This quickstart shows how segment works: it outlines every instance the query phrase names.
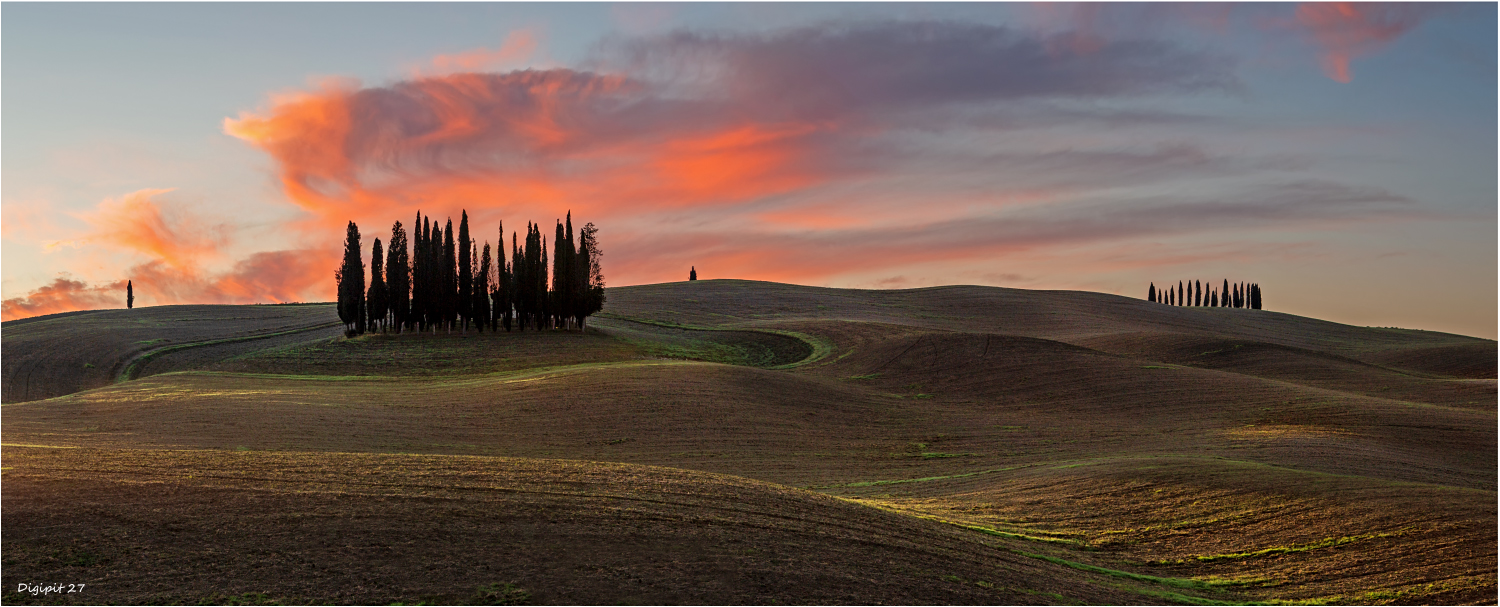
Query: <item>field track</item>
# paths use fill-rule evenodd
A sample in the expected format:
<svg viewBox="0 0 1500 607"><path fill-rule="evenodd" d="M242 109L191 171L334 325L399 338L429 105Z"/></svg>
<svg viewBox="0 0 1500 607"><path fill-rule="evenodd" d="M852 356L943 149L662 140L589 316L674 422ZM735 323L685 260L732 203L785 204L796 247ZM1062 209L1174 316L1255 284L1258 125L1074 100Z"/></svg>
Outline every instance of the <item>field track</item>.
<svg viewBox="0 0 1500 607"><path fill-rule="evenodd" d="M962 287L890 291L837 290L744 281L703 281L613 289L591 332L338 336L330 306L197 306L97 312L5 326L4 547L5 603L334 602L1129 604L1246 602L1494 604L1496 600L1496 342L1431 332L1354 327L1266 311L1176 308L1101 294ZM30 580L88 582L89 595L39 598L11 592ZM100 367L128 369L134 361L140 378L116 383Z"/></svg>

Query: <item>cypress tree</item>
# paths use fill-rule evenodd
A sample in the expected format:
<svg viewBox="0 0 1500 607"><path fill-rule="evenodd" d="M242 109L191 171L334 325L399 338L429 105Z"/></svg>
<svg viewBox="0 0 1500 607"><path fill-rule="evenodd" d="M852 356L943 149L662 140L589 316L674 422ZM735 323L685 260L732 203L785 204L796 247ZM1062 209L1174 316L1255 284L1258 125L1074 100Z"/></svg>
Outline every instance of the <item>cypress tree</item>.
<svg viewBox="0 0 1500 607"><path fill-rule="evenodd" d="M1179 283L1174 301L1180 306L1184 305L1185 300L1184 297L1184 290L1182 281L1179 281Z"/></svg>
<svg viewBox="0 0 1500 607"><path fill-rule="evenodd" d="M1154 303L1157 299L1157 295L1156 290L1154 286L1154 281L1150 285L1148 292L1148 301ZM690 278L690 280L696 277L695 276ZM695 267L693 272L695 275Z"/></svg>
<svg viewBox="0 0 1500 607"><path fill-rule="evenodd" d="M457 287L457 266L455 235L450 217L445 224L442 244L441 261L443 265L442 281L441 285L443 302L443 315L441 321L450 333L456 324L458 308Z"/></svg>
<svg viewBox="0 0 1500 607"><path fill-rule="evenodd" d="M537 237L541 239L541 260L537 265L537 291L538 317L541 323L541 328L552 328L552 289L547 288L547 237L541 234L541 223L537 223Z"/></svg>
<svg viewBox="0 0 1500 607"><path fill-rule="evenodd" d="M472 315L472 288L474 280L473 265L477 260L471 254L471 249L475 246L471 243L466 210L462 210L457 243L458 251L458 271L456 292L458 305L455 313L462 318L462 327L465 333Z"/></svg>
<svg viewBox="0 0 1500 607"><path fill-rule="evenodd" d="M133 281L129 280L127 282L127 309L133 309L133 303L134 299L133 292Z"/></svg>
<svg viewBox="0 0 1500 607"><path fill-rule="evenodd" d="M360 235L356 224L350 220L347 229L343 263L335 273L338 286L338 311L341 321L346 325L346 335L364 333L364 267L362 261L360 246Z"/></svg>
<svg viewBox="0 0 1500 607"><path fill-rule="evenodd" d="M1212 307L1218 307L1218 298L1219 296L1217 290L1211 290L1209 306Z"/></svg>
<svg viewBox="0 0 1500 607"><path fill-rule="evenodd" d="M530 244L531 232L531 224L528 220L527 233L527 238L518 243L516 239L517 234L513 233L513 257L511 262L513 277L511 296L518 330L524 331L531 307L530 292L530 253L526 248Z"/></svg>
<svg viewBox="0 0 1500 607"><path fill-rule="evenodd" d="M410 312L410 276L407 235L401 223L397 220L393 226L387 254L386 273L386 287L393 327L400 333L406 326Z"/></svg>
<svg viewBox="0 0 1500 607"><path fill-rule="evenodd" d="M442 254L443 250L442 239L444 232L441 226L434 222L432 235L428 243L428 261L429 273L427 286L429 299L428 312L428 324L435 331L441 327L443 318L443 275Z"/></svg>
<svg viewBox="0 0 1500 607"><path fill-rule="evenodd" d="M564 319L572 315L568 307L569 284L568 267L569 257L566 251L568 244L564 235L564 227L561 221L557 221L553 240L554 250L552 257L552 296L548 299L552 302L551 311L554 319L553 324L559 328L566 328Z"/></svg>
<svg viewBox="0 0 1500 607"><path fill-rule="evenodd" d="M582 316L586 317L601 310L605 302L605 281L602 272L601 260L604 252L598 247L597 234L597 229L592 223L588 223L581 229L579 237L580 243L579 247L581 251L586 248L588 252L584 257L587 261L580 264L581 270L587 273L587 281L588 289ZM585 327L581 320L580 328Z"/></svg>
<svg viewBox="0 0 1500 607"><path fill-rule="evenodd" d="M566 214L564 235L567 241L563 247L567 257L565 264L565 278L563 282L565 287L563 314L565 321L572 320L575 326L580 326L576 321L581 318L582 304L580 296L582 292L579 286L578 258L574 233L571 221L571 211Z"/></svg>
<svg viewBox="0 0 1500 607"><path fill-rule="evenodd" d="M488 275L491 263L489 246L487 242L481 258L476 244L470 245L474 248L470 256L472 266L471 273L473 280L470 296L470 310L474 324L479 332L483 333L489 317L488 309L489 305L488 296Z"/></svg>
<svg viewBox="0 0 1500 607"><path fill-rule="evenodd" d="M514 318L517 330L524 330L524 318L523 314L524 288L523 284L525 272L525 259L517 239L517 233L513 231L512 238L512 257L510 262L511 276L507 286L513 310ZM529 221L528 223L528 239L529 235Z"/></svg>
<svg viewBox="0 0 1500 607"><path fill-rule="evenodd" d="M417 221L414 225L416 240L413 249L413 281L411 321L415 330L424 331L428 328L428 312L430 297L430 292L428 288L428 277L430 273L430 268L428 256L429 226L427 218L421 217L419 212Z"/></svg>
<svg viewBox="0 0 1500 607"><path fill-rule="evenodd" d="M1262 309L1261 294L1260 287L1256 284L1252 284L1251 289L1251 307L1258 310Z"/></svg>
<svg viewBox="0 0 1500 607"><path fill-rule="evenodd" d="M385 282L384 259L384 253L380 239L376 238L373 242L372 247L371 279L366 301L367 305L368 319L371 331L381 330L385 328L385 320L388 310L387 291ZM377 321L380 325L377 330Z"/></svg>
<svg viewBox="0 0 1500 607"><path fill-rule="evenodd" d="M504 251L504 240L503 221L499 228L499 239L496 249L496 269L494 291L492 295L492 321L496 327L497 332L502 325L509 332L511 322L510 275L507 258Z"/></svg>
<svg viewBox="0 0 1500 607"><path fill-rule="evenodd" d="M1194 306L1202 307L1203 303L1203 293L1201 281L1194 280Z"/></svg>

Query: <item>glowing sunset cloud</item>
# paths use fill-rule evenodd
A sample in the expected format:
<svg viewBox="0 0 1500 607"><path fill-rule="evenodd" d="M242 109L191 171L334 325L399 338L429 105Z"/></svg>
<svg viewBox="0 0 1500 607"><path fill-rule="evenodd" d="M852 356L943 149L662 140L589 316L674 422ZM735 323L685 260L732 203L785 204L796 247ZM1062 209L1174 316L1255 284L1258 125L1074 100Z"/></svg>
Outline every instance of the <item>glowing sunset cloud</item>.
<svg viewBox="0 0 1500 607"><path fill-rule="evenodd" d="M27 296L0 301L0 319L11 320L41 315L81 310L124 307L125 303L125 280L114 283L92 285L65 277L58 277L53 282L30 292Z"/></svg>
<svg viewBox="0 0 1500 607"><path fill-rule="evenodd" d="M175 268L195 267L202 258L217 255L224 241L223 227L210 225L184 210L175 208L166 209L154 198L172 191L172 189L146 189L103 201L94 212L79 214L95 229L81 240L98 242L146 255Z"/></svg>
<svg viewBox="0 0 1500 607"><path fill-rule="evenodd" d="M527 60L534 53L537 45L537 34L530 30L521 30L510 33L497 50L481 49L447 55L438 55L431 60L432 68L438 73L455 72L471 72L504 67Z"/></svg>
<svg viewBox="0 0 1500 607"><path fill-rule="evenodd" d="M593 64L599 71L559 69L423 76L379 87L361 88L349 82L327 81L310 91L273 96L267 109L224 120L224 131L270 154L289 198L311 214L304 229L326 233L349 220L381 226L419 210L444 216L466 209L480 221L494 221L507 214L558 216L570 210L593 219L634 219L694 211L722 220L765 212L755 208L781 195L803 194L901 167L910 153L869 148L870 136L911 127L911 117L932 113L923 129L950 130L942 117L948 109L984 106L1001 100L1129 97L1159 92L1224 90L1235 86L1224 59L1189 54L1163 44L1110 43L1105 54L1050 53L1042 40L998 27L935 22L803 28L764 35L709 36L683 32L652 38L614 41ZM859 211L826 205L814 221L829 228L861 224ZM627 281L655 278L628 270L638 266L619 258ZM631 241L629 221L605 235ZM774 216L796 224L786 210ZM791 277L761 272L760 278Z"/></svg>
<svg viewBox="0 0 1500 607"><path fill-rule="evenodd" d="M1433 5L1398 3L1373 3L1334 2L1330 3L1303 3L1297 7L1296 22L1307 29L1313 39L1324 51L1321 61L1325 72L1332 79L1345 84L1353 79L1350 63L1354 58L1372 53L1419 25L1434 9Z"/></svg>

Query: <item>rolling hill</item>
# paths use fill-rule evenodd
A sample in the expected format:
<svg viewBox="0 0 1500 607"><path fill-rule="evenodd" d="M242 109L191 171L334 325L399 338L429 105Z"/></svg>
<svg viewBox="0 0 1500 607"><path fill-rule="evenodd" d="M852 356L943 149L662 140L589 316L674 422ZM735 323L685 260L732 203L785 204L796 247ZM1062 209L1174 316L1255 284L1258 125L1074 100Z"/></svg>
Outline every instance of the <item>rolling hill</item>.
<svg viewBox="0 0 1500 607"><path fill-rule="evenodd" d="M170 602L923 603L1495 603L1496 594L1496 342L1433 332L1355 327L1262 310L1177 308L1104 294L970 287L869 291L718 280L615 288L588 333L369 335L345 340L330 306L187 306L96 312L3 326L6 602ZM87 597L28 597L10 591L29 579L88 581ZM237 571L234 587L214 586L212 571Z"/></svg>

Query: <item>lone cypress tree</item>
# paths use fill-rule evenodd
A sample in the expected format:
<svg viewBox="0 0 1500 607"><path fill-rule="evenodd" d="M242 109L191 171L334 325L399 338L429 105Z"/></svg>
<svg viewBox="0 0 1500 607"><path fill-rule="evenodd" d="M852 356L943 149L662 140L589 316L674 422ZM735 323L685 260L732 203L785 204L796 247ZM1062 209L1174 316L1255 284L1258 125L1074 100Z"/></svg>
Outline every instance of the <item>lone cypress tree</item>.
<svg viewBox="0 0 1500 607"><path fill-rule="evenodd" d="M466 332L470 320L472 316L472 289L474 277L472 267L475 260L471 254L473 243L471 243L466 210L462 210L457 246L458 250L458 269L456 295L458 304L455 313L462 318L462 329Z"/></svg>
<svg viewBox="0 0 1500 607"><path fill-rule="evenodd" d="M410 298L410 274L407 235L401 223L397 220L393 225L392 234L387 253L386 274L386 286L393 327L399 332L403 331L409 319L411 303Z"/></svg>
<svg viewBox="0 0 1500 607"><path fill-rule="evenodd" d="M379 330L383 330L387 327L385 321L388 311L388 303L384 267L384 253L380 239L376 238L372 245L371 279L366 301L367 312L371 331L377 330L377 321L379 325Z"/></svg>
<svg viewBox="0 0 1500 607"><path fill-rule="evenodd" d="M335 276L338 286L338 312L341 320L345 325L346 335L360 334L364 332L364 267L362 262L360 246L360 234L355 223L350 221L347 228L344 259Z"/></svg>
<svg viewBox="0 0 1500 607"><path fill-rule="evenodd" d="M127 309L133 309L133 303L134 299L133 292L133 281L129 280L127 282Z"/></svg>
<svg viewBox="0 0 1500 607"><path fill-rule="evenodd" d="M695 266L690 266L690 272L689 281L697 281L697 275L696 271ZM1153 298L1154 301L1154 295ZM1154 291L1154 286L1153 289Z"/></svg>

